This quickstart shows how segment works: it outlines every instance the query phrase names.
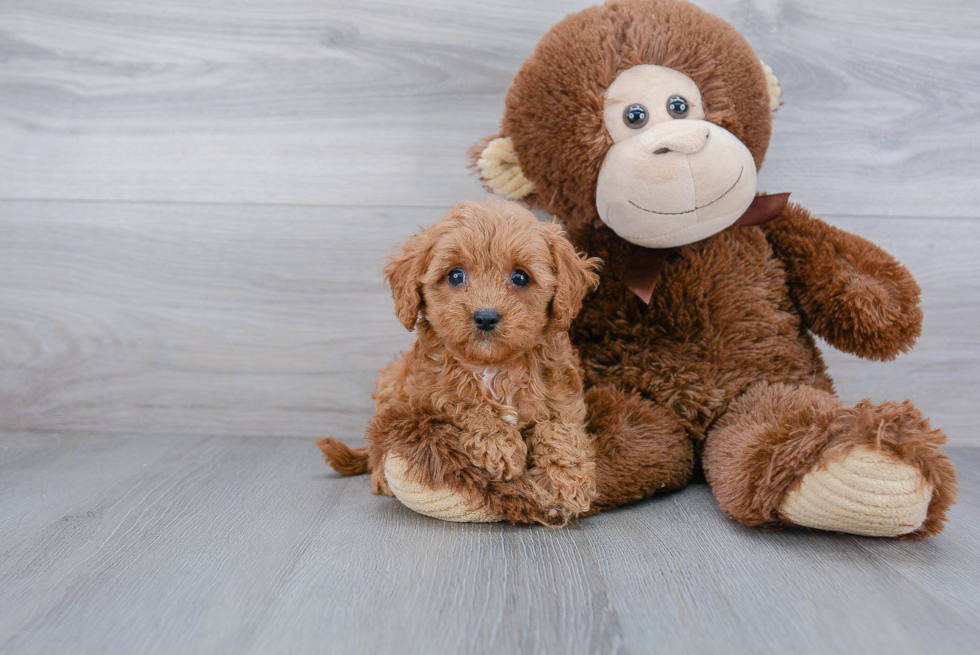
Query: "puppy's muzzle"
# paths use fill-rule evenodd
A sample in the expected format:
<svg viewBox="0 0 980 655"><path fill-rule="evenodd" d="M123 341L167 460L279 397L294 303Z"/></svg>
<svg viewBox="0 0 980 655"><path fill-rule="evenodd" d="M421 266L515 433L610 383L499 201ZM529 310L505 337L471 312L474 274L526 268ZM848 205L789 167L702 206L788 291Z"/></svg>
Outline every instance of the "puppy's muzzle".
<svg viewBox="0 0 980 655"><path fill-rule="evenodd" d="M482 308L475 311L472 316L472 320L478 329L484 332L490 332L494 330L501 320L501 315L495 310L486 308Z"/></svg>

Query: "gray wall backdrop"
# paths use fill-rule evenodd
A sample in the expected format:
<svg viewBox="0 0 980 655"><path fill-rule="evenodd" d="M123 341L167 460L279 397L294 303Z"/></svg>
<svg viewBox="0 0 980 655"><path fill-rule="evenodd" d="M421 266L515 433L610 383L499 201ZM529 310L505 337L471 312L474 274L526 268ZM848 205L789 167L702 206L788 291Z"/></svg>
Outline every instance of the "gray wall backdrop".
<svg viewBox="0 0 980 655"><path fill-rule="evenodd" d="M378 272L390 248L419 225L433 222L459 200L485 196L464 159L468 146L496 130L506 88L520 64L549 25L590 2L448 1L335 3L323 0L247 1L5 0L0 6L0 431L154 434L171 437L213 434L359 438L370 414L374 372L412 339L395 320ZM913 353L881 365L828 351L828 360L844 400L913 398L958 445L980 445L975 428L980 377L980 182L980 13L972 0L700 1L742 30L782 82L784 94L760 188L788 192L818 215L885 246L911 268L924 288L925 331Z"/></svg>

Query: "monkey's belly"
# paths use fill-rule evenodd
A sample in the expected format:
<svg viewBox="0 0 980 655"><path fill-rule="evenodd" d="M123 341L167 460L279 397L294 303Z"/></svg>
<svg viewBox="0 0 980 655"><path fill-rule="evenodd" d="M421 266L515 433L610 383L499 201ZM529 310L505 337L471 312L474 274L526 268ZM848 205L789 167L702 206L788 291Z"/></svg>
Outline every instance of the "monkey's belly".
<svg viewBox="0 0 980 655"><path fill-rule="evenodd" d="M799 328L799 318L789 315L774 321L743 325L715 326L713 331L700 330L700 336L685 340L669 336L654 328L647 331L638 326L631 334L578 344L587 386L611 384L627 391L635 390L645 397L672 410L695 439L703 438L705 431L725 410L730 402L752 385L760 381L802 384L832 392L832 382L811 336ZM772 307L772 317L781 312Z"/></svg>

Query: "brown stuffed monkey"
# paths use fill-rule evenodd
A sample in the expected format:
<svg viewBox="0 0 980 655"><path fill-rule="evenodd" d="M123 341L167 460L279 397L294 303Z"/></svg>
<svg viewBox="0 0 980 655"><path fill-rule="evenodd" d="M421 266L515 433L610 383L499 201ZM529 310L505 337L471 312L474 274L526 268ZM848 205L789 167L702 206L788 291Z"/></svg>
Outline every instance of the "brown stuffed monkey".
<svg viewBox="0 0 980 655"><path fill-rule="evenodd" d="M812 334L818 335L835 347L871 360L889 360L910 349L920 332L919 287L904 266L874 244L829 225L780 196L757 195L756 174L763 161L780 92L775 78L737 31L722 20L680 0L618 0L571 15L550 30L518 72L508 92L500 134L474 147L473 158L489 190L559 217L577 248L606 262L598 289L587 297L570 333L584 366L589 433L594 442L598 492L590 513L687 486L698 461L724 513L751 526L798 526L866 535L922 537L939 533L956 493L955 469L939 449L945 438L909 401L845 406L837 398Z"/></svg>

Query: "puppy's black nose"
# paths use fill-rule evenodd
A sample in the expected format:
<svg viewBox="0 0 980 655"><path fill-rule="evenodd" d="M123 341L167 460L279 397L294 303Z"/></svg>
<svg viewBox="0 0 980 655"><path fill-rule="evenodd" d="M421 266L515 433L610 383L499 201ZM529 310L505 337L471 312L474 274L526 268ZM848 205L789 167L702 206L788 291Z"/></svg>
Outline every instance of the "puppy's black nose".
<svg viewBox="0 0 980 655"><path fill-rule="evenodd" d="M472 317L473 321L479 330L486 332L493 331L500 321L501 317L497 311L492 309L482 308L475 311Z"/></svg>

